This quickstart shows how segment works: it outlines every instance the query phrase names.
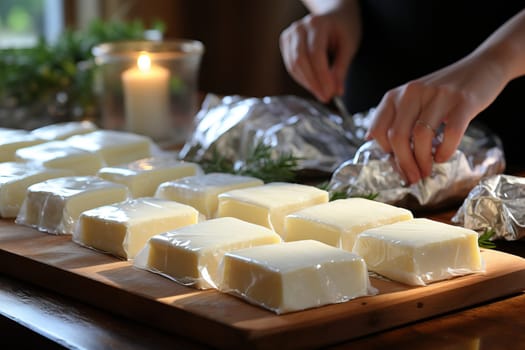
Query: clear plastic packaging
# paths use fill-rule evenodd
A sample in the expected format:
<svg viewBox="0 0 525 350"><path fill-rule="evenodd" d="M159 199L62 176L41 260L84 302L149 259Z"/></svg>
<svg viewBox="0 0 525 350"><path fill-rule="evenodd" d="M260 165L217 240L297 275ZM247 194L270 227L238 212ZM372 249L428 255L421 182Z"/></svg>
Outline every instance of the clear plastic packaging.
<svg viewBox="0 0 525 350"><path fill-rule="evenodd" d="M50 141L59 140L63 140L67 138L75 135L88 133L97 130L98 128L93 122L85 120L87 121L76 121L57 123L52 124L40 127L31 131L31 134L39 138Z"/></svg>
<svg viewBox="0 0 525 350"><path fill-rule="evenodd" d="M107 181L95 176L69 176L51 179L31 185L28 189L20 211L16 219L15 223L35 228L41 231L53 234L73 234L77 220L83 211L100 206L123 201L130 198L129 191L126 186Z"/></svg>
<svg viewBox="0 0 525 350"><path fill-rule="evenodd" d="M16 218L22 206L25 196L27 188L36 183L47 180L47 179L74 175L71 171L64 169L49 169L38 164L15 162L2 162L0 165L0 216L4 218Z"/></svg>
<svg viewBox="0 0 525 350"><path fill-rule="evenodd" d="M244 176L226 173L210 173L206 174L202 174L165 182L159 185L155 193L155 197L173 200L193 206L207 218L211 218L216 217L218 202L218 195L225 192L235 189L264 185L263 181L254 177Z"/></svg>
<svg viewBox="0 0 525 350"><path fill-rule="evenodd" d="M377 290L371 285L366 265L363 259L356 254L313 240L301 240L303 241L287 242L271 246L267 245L233 251L225 255L220 267L222 279L219 286L220 291L237 296L250 303L267 309L277 314L281 314L318 307L329 304L340 303L364 296L377 294Z"/></svg>
<svg viewBox="0 0 525 350"><path fill-rule="evenodd" d="M108 167L104 167L98 171L97 175L107 180L123 184L129 187L133 198L154 196L158 186L164 182L190 176L199 175L203 174L202 168L196 163L182 161L178 160L172 155L161 155L159 154L152 157L141 159L124 164Z"/></svg>
<svg viewBox="0 0 525 350"><path fill-rule="evenodd" d="M478 236L476 232L468 229L423 218L416 218L366 230L358 235L352 251L364 258L369 270L389 279L410 285L423 285L460 276L484 271L484 265L478 245Z"/></svg>
<svg viewBox="0 0 525 350"><path fill-rule="evenodd" d="M209 220L153 236L134 259L134 266L159 274L180 284L200 289L216 288L219 278L217 271L224 254L229 251L257 245L278 243L282 241L278 235L269 229L233 218L226 217Z"/></svg>
<svg viewBox="0 0 525 350"><path fill-rule="evenodd" d="M172 201L148 197L142 197L95 208L82 212L77 223L72 239L78 244L128 260L134 258L152 236L181 227L197 223L199 219L199 213L193 207Z"/></svg>

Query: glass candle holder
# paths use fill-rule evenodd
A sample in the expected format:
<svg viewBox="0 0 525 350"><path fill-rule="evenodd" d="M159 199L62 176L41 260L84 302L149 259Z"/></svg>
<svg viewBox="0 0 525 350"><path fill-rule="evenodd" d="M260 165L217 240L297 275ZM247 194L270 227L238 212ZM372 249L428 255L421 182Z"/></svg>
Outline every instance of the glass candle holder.
<svg viewBox="0 0 525 350"><path fill-rule="evenodd" d="M100 100L101 117L100 124L104 129L123 130L148 136L162 147L168 148L182 145L191 131L194 117L197 111L198 93L198 81L201 59L204 52L204 46L200 41L182 39L167 41L123 41L99 44L93 48L96 67L95 90Z"/></svg>

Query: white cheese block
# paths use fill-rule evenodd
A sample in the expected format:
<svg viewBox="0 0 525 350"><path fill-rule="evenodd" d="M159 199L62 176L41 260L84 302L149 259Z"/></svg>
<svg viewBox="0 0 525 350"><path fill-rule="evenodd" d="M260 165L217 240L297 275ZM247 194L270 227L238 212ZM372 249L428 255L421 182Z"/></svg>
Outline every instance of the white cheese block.
<svg viewBox="0 0 525 350"><path fill-rule="evenodd" d="M15 153L18 149L34 145L45 142L45 140L39 138L33 135L26 131L20 130L18 131L6 131L0 134L0 162L15 161Z"/></svg>
<svg viewBox="0 0 525 350"><path fill-rule="evenodd" d="M89 121L72 121L70 122L65 122L52 124L48 125L32 130L30 133L39 138L50 141L59 140L63 140L69 137L76 135L88 133L94 131L98 129L96 125Z"/></svg>
<svg viewBox="0 0 525 350"><path fill-rule="evenodd" d="M353 252L363 257L367 263L368 269L393 280L412 285L425 285L429 283L484 270L478 243L478 234L472 230L423 218L418 218L377 227L367 230L358 235Z"/></svg>
<svg viewBox="0 0 525 350"><path fill-rule="evenodd" d="M229 216L234 217L270 228L281 235L284 236L284 220L286 215L304 208L315 205L328 202L329 198L328 192L312 186L299 184L277 182L266 184L261 186L238 189L219 194L218 217Z"/></svg>
<svg viewBox="0 0 525 350"><path fill-rule="evenodd" d="M163 183L159 186L155 194L155 197L173 200L193 206L195 208L207 218L211 218L216 216L218 201L218 195L225 192L235 189L258 186L264 185L262 180L252 177L223 173L209 173L202 175L190 176L176 180Z"/></svg>
<svg viewBox="0 0 525 350"><path fill-rule="evenodd" d="M409 210L373 200L361 198L347 198L321 204L306 208L288 215L285 219L285 241L292 241L310 239L317 240L336 247L351 251L357 235L367 229L386 224L390 224L399 221L412 219L413 215Z"/></svg>
<svg viewBox="0 0 525 350"><path fill-rule="evenodd" d="M219 279L217 270L224 253L232 250L259 245L280 243L281 239L276 233L266 228L233 218L225 217L201 222L197 224L183 227L179 229L153 236L147 245L136 257L134 262L135 266L158 273L179 283L201 289L215 288Z"/></svg>
<svg viewBox="0 0 525 350"><path fill-rule="evenodd" d="M80 214L86 210L109 204L123 201L129 198L129 192L126 186L110 182L94 176L71 176L47 180L29 186L23 203L15 222L24 225L36 228L41 231L56 234L72 234Z"/></svg>
<svg viewBox="0 0 525 350"><path fill-rule="evenodd" d="M49 169L37 164L10 162L4 162L0 164L0 215L4 218L15 218L18 214L25 197L27 188L31 185L48 179L73 175L71 171L60 169Z"/></svg>
<svg viewBox="0 0 525 350"><path fill-rule="evenodd" d="M145 136L127 132L111 130L98 130L86 134L73 136L66 139L71 145L89 151L99 153L105 161L106 166L110 166L127 163L136 160L144 158L151 157L152 153L153 143L151 139Z"/></svg>
<svg viewBox="0 0 525 350"><path fill-rule="evenodd" d="M242 298L247 301L273 311L279 314L322 306L328 304L344 302L359 297L376 293L371 286L365 262L362 258L353 253L312 240L304 240L279 244L271 246L267 245L233 251L225 254L221 267L223 278L219 286L220 291L231 293Z"/></svg>
<svg viewBox="0 0 525 350"><path fill-rule="evenodd" d="M192 175L201 174L202 170L198 164L189 162L179 161L170 157L150 157L121 165L101 168L97 175L102 178L126 185L130 190L133 197L145 197L154 196L158 186L162 183L173 180Z"/></svg>
<svg viewBox="0 0 525 350"><path fill-rule="evenodd" d="M50 141L36 145L19 149L15 152L15 158L17 161L37 163L49 168L66 169L71 170L73 174L78 176L95 175L100 168L104 165L104 161L98 153L88 151L75 147L64 141Z"/></svg>
<svg viewBox="0 0 525 350"><path fill-rule="evenodd" d="M133 259L138 252L144 247L149 238L155 235L184 226L198 223L198 211L189 206L172 201L153 198L142 197L137 199L133 199L84 211L80 216L77 227L73 235L73 240L78 243L126 259Z"/></svg>

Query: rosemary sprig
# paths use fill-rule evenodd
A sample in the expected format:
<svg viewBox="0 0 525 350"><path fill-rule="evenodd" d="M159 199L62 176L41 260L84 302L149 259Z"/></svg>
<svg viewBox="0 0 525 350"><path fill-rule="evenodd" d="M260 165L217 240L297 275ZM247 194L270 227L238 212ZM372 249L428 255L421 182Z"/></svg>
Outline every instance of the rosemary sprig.
<svg viewBox="0 0 525 350"><path fill-rule="evenodd" d="M235 173L233 163L225 157L220 154L216 149L214 149L210 160L203 161L200 165L205 173L217 172L226 173Z"/></svg>
<svg viewBox="0 0 525 350"><path fill-rule="evenodd" d="M324 190L329 191L329 201L333 201L335 200L349 198L349 197L345 191L330 191L328 186L329 184L328 182L324 182L319 184L318 183L317 187ZM349 196L351 197L358 197L367 199L374 200L379 196L379 193L370 193L368 194L359 194Z"/></svg>
<svg viewBox="0 0 525 350"><path fill-rule="evenodd" d="M492 229L487 228L479 237L478 240L478 245L483 248L491 249L496 248L496 244L492 241L489 239L494 236L496 232Z"/></svg>
<svg viewBox="0 0 525 350"><path fill-rule="evenodd" d="M279 154L276 158L272 157L272 147L259 142L250 152L246 158L246 161L239 168L235 168L233 162L219 154L217 150L214 151L210 160L201 162L201 166L206 173L213 172L223 172L256 177L260 179L266 183L279 181L284 182L290 182L295 180L298 164L298 162L301 158L288 153Z"/></svg>

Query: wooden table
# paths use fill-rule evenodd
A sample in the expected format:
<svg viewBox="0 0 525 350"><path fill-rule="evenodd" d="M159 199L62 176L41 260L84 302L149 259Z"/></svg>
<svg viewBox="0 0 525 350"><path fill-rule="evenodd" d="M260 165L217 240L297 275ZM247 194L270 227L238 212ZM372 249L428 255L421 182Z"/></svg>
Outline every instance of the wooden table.
<svg viewBox="0 0 525 350"><path fill-rule="evenodd" d="M68 297L14 278L0 275L0 343L9 343L15 341L32 348L123 349L172 349L176 348L193 349L202 349L207 347L187 339L139 324L132 320L101 310ZM525 307L525 292L488 302L478 306L454 312L364 337L341 344L333 345L334 349L356 348L377 349L389 348L432 349L499 349L503 348L518 349L525 344L525 318L523 314ZM499 242L498 249L517 255L525 257L525 241L517 242ZM449 220L454 212L447 212L428 216L445 222Z"/></svg>

